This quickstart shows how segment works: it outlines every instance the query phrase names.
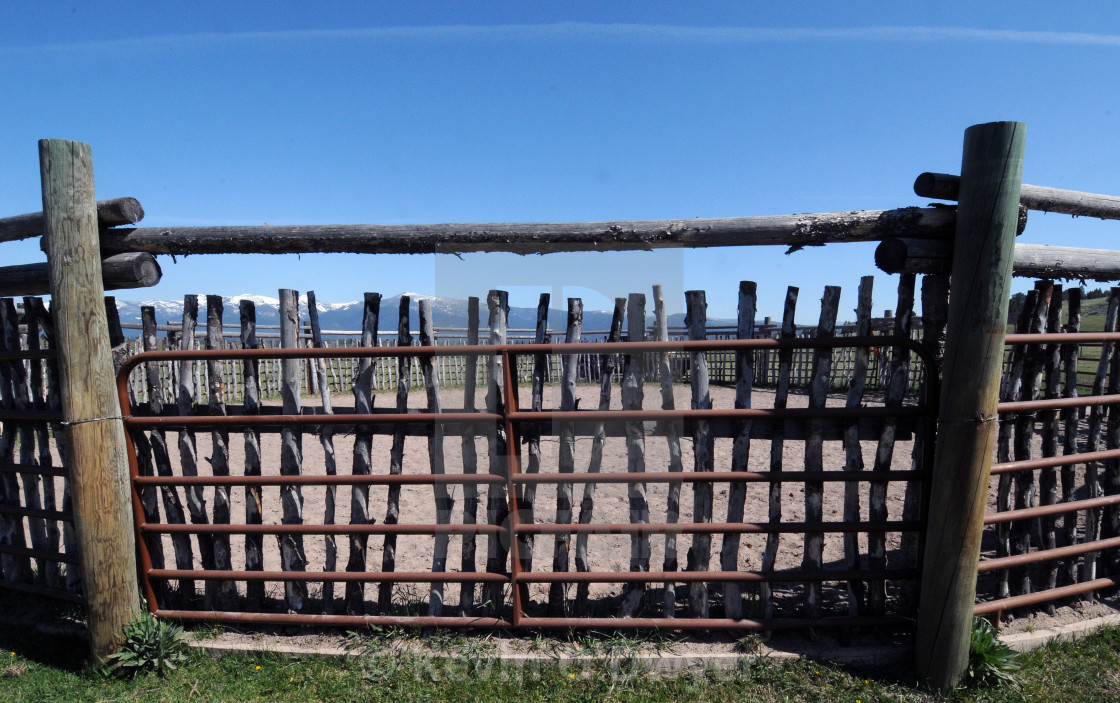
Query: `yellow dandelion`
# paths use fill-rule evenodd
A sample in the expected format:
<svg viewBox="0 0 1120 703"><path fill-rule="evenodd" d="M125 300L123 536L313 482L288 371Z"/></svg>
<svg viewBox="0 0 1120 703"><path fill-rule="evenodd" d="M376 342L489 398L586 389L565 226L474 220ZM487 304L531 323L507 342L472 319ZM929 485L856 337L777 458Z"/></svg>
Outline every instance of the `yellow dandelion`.
<svg viewBox="0 0 1120 703"><path fill-rule="evenodd" d="M260 671L261 670L261 666L259 665L258 664L255 668L256 671Z"/></svg>
<svg viewBox="0 0 1120 703"><path fill-rule="evenodd" d="M574 679L575 676L574 673L570 673L569 677L572 679Z"/></svg>

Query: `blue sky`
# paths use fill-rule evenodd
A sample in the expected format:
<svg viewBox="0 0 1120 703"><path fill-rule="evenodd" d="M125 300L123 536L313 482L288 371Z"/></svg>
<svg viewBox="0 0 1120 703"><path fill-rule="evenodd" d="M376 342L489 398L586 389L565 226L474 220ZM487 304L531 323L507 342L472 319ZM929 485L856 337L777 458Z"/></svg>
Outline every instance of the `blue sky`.
<svg viewBox="0 0 1120 703"><path fill-rule="evenodd" d="M887 208L925 203L911 192L914 177L924 170L958 173L963 130L973 123L1015 119L1028 123L1025 183L1120 194L1120 11L1114 3L553 3L133 3L0 3L0 216L40 209L37 139L57 136L91 143L99 197L135 196L147 210L146 225L583 221L738 216ZM165 279L155 290L121 292L122 299L181 298L184 293L274 294L278 288L315 289L320 300L343 303L373 289L388 296L405 291L461 297L504 286L515 305L534 305L540 290L583 296L588 307L606 308L608 298L664 284L671 312L683 308L683 289L706 288L712 317L734 317L738 280L759 282L759 313L779 316L787 284L801 287L801 322L811 322L824 284L843 286L841 317L851 315L860 276L875 273L872 243L808 249L786 257L783 248L713 249L651 253L514 256L250 256L161 258ZM1113 248L1120 224L1034 213L1023 242ZM41 260L37 242L0 244L6 264ZM875 309L894 308L895 278L876 275Z"/></svg>

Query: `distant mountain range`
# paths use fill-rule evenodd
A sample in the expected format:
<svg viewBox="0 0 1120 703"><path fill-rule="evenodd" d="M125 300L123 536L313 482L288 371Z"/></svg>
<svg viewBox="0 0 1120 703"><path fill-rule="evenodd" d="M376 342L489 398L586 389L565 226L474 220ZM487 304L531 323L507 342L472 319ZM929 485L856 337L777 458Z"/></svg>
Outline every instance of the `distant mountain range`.
<svg viewBox="0 0 1120 703"><path fill-rule="evenodd" d="M434 323L437 328L466 328L468 320L468 301L409 293L404 293L381 300L379 326L381 334L395 334L401 297L410 297L409 314L410 330L419 330L418 299L425 298L432 300ZM326 303L317 299L321 329L325 331L360 331L362 322L363 305L361 301L342 303ZM263 296L245 294L223 298L223 324L233 326L240 326L239 302L244 299L255 302L257 323L261 326L279 325L279 299ZM117 298L117 307L122 323L140 324L142 306L154 306L158 324L178 324L182 322L183 301L128 301ZM508 325L510 329L535 330L537 313L534 307L510 307ZM584 310L582 328L588 333L608 331L610 327L613 311ZM549 309L549 329L562 334L566 327L567 314L565 310ZM199 328L205 327L207 297L199 295ZM683 327L684 313L669 315L667 320L670 327ZM480 300L480 322L482 330L486 330L488 315L485 300ZM709 327L736 325L735 319L708 319ZM306 296L300 296L300 318L307 320ZM654 316L649 312L646 325L653 325Z"/></svg>

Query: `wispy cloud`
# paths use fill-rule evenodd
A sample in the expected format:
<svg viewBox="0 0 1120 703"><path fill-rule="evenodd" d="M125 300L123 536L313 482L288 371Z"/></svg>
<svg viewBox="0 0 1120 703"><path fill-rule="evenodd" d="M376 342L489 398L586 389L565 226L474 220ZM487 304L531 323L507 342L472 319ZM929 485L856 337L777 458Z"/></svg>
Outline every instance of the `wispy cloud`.
<svg viewBox="0 0 1120 703"><path fill-rule="evenodd" d="M705 27L641 24L572 23L504 25L445 25L222 33L188 33L67 43L1 47L0 54L32 54L46 52L91 52L149 48L202 47L218 45L283 44L309 42L474 41L497 42L600 41L656 44L672 43L743 44L837 42L968 42L1076 46L1120 47L1120 35L1071 32L979 29L963 27L915 26L882 26L838 28Z"/></svg>

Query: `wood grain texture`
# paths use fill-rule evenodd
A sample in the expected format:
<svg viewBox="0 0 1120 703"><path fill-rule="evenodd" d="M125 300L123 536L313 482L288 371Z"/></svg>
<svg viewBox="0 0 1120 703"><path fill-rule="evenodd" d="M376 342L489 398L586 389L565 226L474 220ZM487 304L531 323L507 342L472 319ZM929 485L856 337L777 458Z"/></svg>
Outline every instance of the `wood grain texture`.
<svg viewBox="0 0 1120 703"><path fill-rule="evenodd" d="M957 215L951 207L924 208L910 207L898 209L734 218L574 223L465 223L422 225L322 225L226 227L125 228L102 231L101 248L108 253L140 251L156 254L251 253L457 253L499 251L523 254L573 251L650 250L660 248L765 245L811 246L833 242L874 241L893 236L951 238Z"/></svg>
<svg viewBox="0 0 1120 703"><path fill-rule="evenodd" d="M63 140L42 140L39 144L45 234L47 239L53 314L59 349L59 367L64 421L69 424L70 462L75 518L77 525L92 658L98 663L121 646L124 627L139 613L138 589L124 425L114 418L121 412L115 392L101 278L91 149L85 144Z"/></svg>
<svg viewBox="0 0 1120 703"><path fill-rule="evenodd" d="M259 414L261 406L261 395L259 372L259 360L246 358L242 363L242 373L244 393L244 412L248 415ZM243 431L244 461L244 472L246 476L260 476L262 471L260 432L258 428L250 426ZM255 303L251 300L243 299L239 302L240 338L243 349L257 349L261 346L256 333L256 316ZM244 490L246 524L262 524L263 513L262 490L260 486L247 486ZM263 535L245 535L245 570L258 571L263 570ZM263 610L265 594L264 582L259 581L246 581L246 597L248 604Z"/></svg>
<svg viewBox="0 0 1120 703"><path fill-rule="evenodd" d="M327 360L321 358L316 360L312 364L321 403L320 411L325 415L333 414L333 410L330 386L328 379ZM324 458L324 470L327 475L337 475L337 462L333 438L334 428L330 425L319 426L318 432ZM311 347L318 349L324 346L314 291L308 291L306 295L311 333ZM334 535L325 535L324 540L324 571L335 571L337 564L337 542ZM327 485L324 489L324 524L335 524L336 502L336 487ZM322 585L322 611L328 614L334 612L334 583L326 580Z"/></svg>
<svg viewBox="0 0 1120 703"><path fill-rule="evenodd" d="M475 411L475 399L478 368L478 356L467 356L464 361L463 381L464 393L464 412ZM464 474L477 474L477 449L474 428L463 428L461 435L461 450ZM468 525L477 524L478 492L478 484L463 484L463 524ZM476 572L476 537L473 532L465 531L462 540L461 570L465 573ZM466 344L473 346L478 344L480 319L478 298L473 296L468 299L468 323ZM467 616L473 614L475 607L475 583L465 581L460 587L460 615Z"/></svg>
<svg viewBox="0 0 1120 703"><path fill-rule="evenodd" d="M144 216L143 208L135 198L128 197L99 201L96 204L97 228L104 228L140 222ZM46 220L43 211L8 217L0 218L0 242L20 240L42 235L46 230Z"/></svg>
<svg viewBox="0 0 1120 703"><path fill-rule="evenodd" d="M684 432L682 423L678 420L672 420L666 423L665 432L668 454L668 471L681 473L683 466L680 438ZM663 410L675 410L675 405L670 353L666 351L658 354L658 367ZM660 342L668 342L668 331L666 309L661 285L655 284L652 288L655 311L655 339ZM674 481L667 485L666 523L673 524L679 522L682 481ZM665 535L665 553L663 570L667 572L679 569L678 561L677 534L670 532ZM663 601L663 617L676 617L676 587L672 582L666 582Z"/></svg>
<svg viewBox="0 0 1120 703"><path fill-rule="evenodd" d="M972 126L965 132L945 360L935 464L931 493L916 639L915 664L916 673L939 689L948 689L957 684L967 662L980 543L991 463L1018 210L1026 126L1021 123L1003 122Z"/></svg>
<svg viewBox="0 0 1120 703"><path fill-rule="evenodd" d="M281 347L287 349L297 348L299 330L298 291L282 288L279 292L280 332ZM282 359L281 364L281 386L280 390L284 414L301 414L300 359ZM280 475L301 475L303 466L302 433L301 428L283 427L281 433ZM306 571L307 560L305 554L302 535L280 535L281 568L286 571ZM283 524L304 524L303 512L304 502L301 487L294 485L281 486L280 492ZM307 583L303 581L285 581L285 598L288 608L296 612L302 612L308 605Z"/></svg>
<svg viewBox="0 0 1120 703"><path fill-rule="evenodd" d="M752 395L755 367L755 355L753 350L739 350L735 357L736 388L734 406L737 410L752 408ZM737 332L737 339L753 339L755 326L757 283L743 280L739 286ZM738 435L733 439L731 465L732 472L746 471L749 467L751 427L752 423L749 419L737 423ZM728 488L728 505L726 522L733 524L744 521L746 493L747 487L745 483L731 483ZM725 533L722 538L720 557L721 570L734 571L738 569L741 535L737 533ZM742 584L728 581L723 587L725 617L737 620L743 618Z"/></svg>
<svg viewBox="0 0 1120 703"><path fill-rule="evenodd" d="M397 378L396 409L397 413L407 411L409 391L411 385L412 357L403 355L397 358ZM409 312L411 301L410 296L402 295L399 301L397 347L410 347L413 341L409 326ZM400 475L403 471L405 435L399 427L394 431L390 452L389 475ZM389 486L387 494L386 511L383 524L391 525L399 523L401 486L398 484ZM382 571L391 573L396 567L396 535L385 535L383 542ZM378 611L383 615L388 613L391 606L393 586L392 582L384 581L379 584L378 593Z"/></svg>
<svg viewBox="0 0 1120 703"><path fill-rule="evenodd" d="M353 388L356 413L367 414L373 410L373 382L374 366L371 358L363 357L359 362ZM352 463L352 474L358 476L371 475L373 429L364 424L355 428L355 439ZM364 296L361 347L377 347L377 335L381 298L380 293L366 292ZM355 484L351 489L350 525L368 524L374 521L369 509L369 487ZM349 549L346 570L350 572L366 571L368 535L352 534L349 540ZM345 592L346 612L353 615L365 613L364 584L359 582L347 582Z"/></svg>
<svg viewBox="0 0 1120 703"><path fill-rule="evenodd" d="M143 253L126 253L107 257L101 261L101 273L103 290L130 289L155 286L161 280L162 272L153 255ZM43 263L28 264L0 267L0 295L36 295L50 293L48 264Z"/></svg>
<svg viewBox="0 0 1120 703"><path fill-rule="evenodd" d="M707 356L702 352L694 352L690 354L691 370L690 376L691 408L702 410L712 408L710 392ZM714 472L714 441L709 422L701 421L696 423L693 435L694 471ZM707 337L706 324L706 295L703 290L686 291L686 323L690 340L703 340ZM712 523L713 501L713 485L706 482L695 482L693 486L693 521L697 523ZM711 534L700 534L693 537L692 546L688 552L687 567L688 571L710 571ZM709 598L707 582L690 583L689 592L690 614L694 617L709 617Z"/></svg>
<svg viewBox="0 0 1120 703"><path fill-rule="evenodd" d="M642 409L644 394L644 360L642 354L627 354L624 358L624 366L621 393L623 410ZM646 469L645 462L645 437L643 425L639 422L627 422L626 429L627 473L644 473ZM631 293L628 298L627 309L628 342L645 342L645 294ZM634 482L628 485L629 522L633 524L649 524L649 514L645 483ZM633 534L631 538L629 570L633 572L648 571L650 542L648 534ZM646 584L626 584L619 613L621 617L634 617L646 592Z"/></svg>
<svg viewBox="0 0 1120 703"><path fill-rule="evenodd" d="M847 408L858 408L862 406L870 358L870 349L866 347L855 348L854 361L845 402ZM871 331L871 311L874 276L865 276L860 279L857 299L855 335L860 336L869 336ZM851 472L862 471L864 467L862 448L859 441L858 423L851 423L845 432L844 443L845 459L844 470ZM843 516L845 522L859 522L861 518L860 502L860 484L856 482L845 483ZM855 616L862 612L866 585L861 581L848 581L848 614ZM844 534L844 568L857 569L860 564L860 554L858 534Z"/></svg>
<svg viewBox="0 0 1120 703"><path fill-rule="evenodd" d="M576 381L578 354L565 354L562 358L561 393L561 411L573 411L577 410L576 391ZM573 423L566 422L561 425L558 464L558 471L563 474L573 473L575 469L575 436ZM565 343L580 343L582 330L583 304L581 298L569 298ZM557 524L570 524L572 519L573 489L571 482L557 484L557 492L555 520ZM565 572L569 570L569 555L571 544L571 534L555 536L552 567L553 572ZM549 612L558 615L565 611L565 583L551 584L549 591Z"/></svg>

